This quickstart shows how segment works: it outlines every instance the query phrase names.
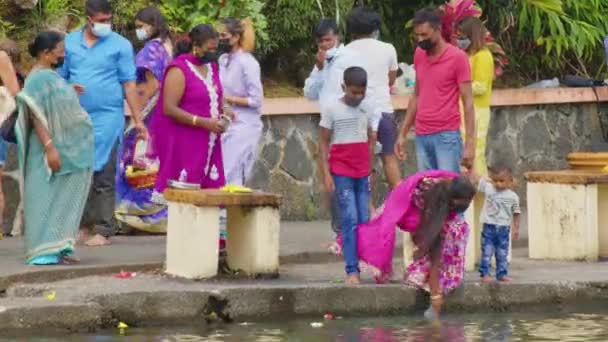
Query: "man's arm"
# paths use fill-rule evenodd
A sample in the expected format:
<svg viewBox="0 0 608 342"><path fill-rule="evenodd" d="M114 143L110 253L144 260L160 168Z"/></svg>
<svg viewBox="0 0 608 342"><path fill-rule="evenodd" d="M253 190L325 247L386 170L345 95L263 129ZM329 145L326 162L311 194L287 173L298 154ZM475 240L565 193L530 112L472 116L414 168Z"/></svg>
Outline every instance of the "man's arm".
<svg viewBox="0 0 608 342"><path fill-rule="evenodd" d="M465 139L465 147L463 152L462 165L468 169L472 168L474 162L475 154L476 131L475 124L475 113L472 88L471 82L460 83L459 87L464 109Z"/></svg>
<svg viewBox="0 0 608 342"><path fill-rule="evenodd" d="M128 105L131 112L131 116L136 124L143 122L141 115L141 104L137 95L137 93L135 81L129 81L123 83L123 88L125 95L126 100Z"/></svg>
<svg viewBox="0 0 608 342"><path fill-rule="evenodd" d="M417 109L417 102L418 86L416 83L415 87L415 91L411 94L408 102L408 106L405 117L403 125L401 128L395 147L395 153L400 160L407 160L407 136L409 132L413 126L415 122L416 115Z"/></svg>
<svg viewBox="0 0 608 342"><path fill-rule="evenodd" d="M14 96L19 92L20 88L16 73L10 57L6 52L0 50L0 79L11 95Z"/></svg>
<svg viewBox="0 0 608 342"><path fill-rule="evenodd" d="M306 80L304 85L303 92L305 97L312 101L319 101L320 92L323 86L324 81L323 77L323 73L315 66Z"/></svg>
<svg viewBox="0 0 608 342"><path fill-rule="evenodd" d="M329 150L331 135L331 130L324 127L320 127L320 132L319 136L320 140L319 145L319 154L321 170L322 175L323 179L324 189L327 192L333 192L335 189L329 166L328 158L329 156Z"/></svg>

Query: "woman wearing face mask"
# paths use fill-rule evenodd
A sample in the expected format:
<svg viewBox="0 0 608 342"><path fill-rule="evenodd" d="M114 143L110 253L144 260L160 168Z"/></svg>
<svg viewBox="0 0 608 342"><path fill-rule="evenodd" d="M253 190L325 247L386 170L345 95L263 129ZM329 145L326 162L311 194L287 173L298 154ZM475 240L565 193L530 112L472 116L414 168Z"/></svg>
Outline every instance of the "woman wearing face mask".
<svg viewBox="0 0 608 342"><path fill-rule="evenodd" d="M176 48L176 56L167 69L161 89L161 94L152 119L151 128L154 150L159 159L160 167L156 181L153 200L158 203L163 203L162 193L168 185L168 180L177 180L198 184L203 188L219 188L225 184L220 135L227 129L221 119L222 111L223 92L219 76L217 45L217 33L211 26L202 24L193 28L187 40L178 41Z"/></svg>
<svg viewBox="0 0 608 342"><path fill-rule="evenodd" d="M475 126L477 130L476 145L476 152L474 170L479 174L485 175L487 171L486 159L485 155L486 151L486 142L491 113L490 108L492 92L492 88L495 72L493 55L486 45L486 39L487 31L481 20L475 17L467 17L460 22L457 26L457 46L467 52L471 66L471 74L475 111Z"/></svg>
<svg viewBox="0 0 608 342"><path fill-rule="evenodd" d="M160 86L163 79L165 69L172 60L173 50L168 26L158 8L151 6L139 11L136 15L136 34L138 39L146 42L142 50L136 55L137 83L138 93L144 106L141 113L144 123L147 127L151 120L151 113L157 104ZM115 214L118 221L139 230L152 233L160 233L166 231L166 207L153 203L151 199L153 188L138 189L131 186L126 179L127 168L133 164L133 159L139 139L133 127L129 126L125 131L117 174L116 190L118 198ZM148 157L152 157L154 153L148 153Z"/></svg>
<svg viewBox="0 0 608 342"><path fill-rule="evenodd" d="M70 256L74 251L75 242L92 178L95 154L92 124L88 114L81 107L75 90L53 70L62 64L64 56L64 37L62 33L51 31L39 33L29 48L31 55L37 60L25 83L24 90L17 95L18 113L16 128L19 161L21 169L24 189L25 240L26 264L47 265L78 261Z"/></svg>
<svg viewBox="0 0 608 342"><path fill-rule="evenodd" d="M233 18L228 18L223 20L220 30L220 38L218 50L225 54L220 57L220 73L225 93L224 102L232 107L235 113L235 119L222 137L222 142L227 184L244 185L250 174L255 161L257 145L261 135L263 126L260 115L263 98L263 89L261 79L259 63L251 53L255 46L255 33L251 21L247 19L240 21Z"/></svg>
<svg viewBox="0 0 608 342"><path fill-rule="evenodd" d="M405 278L406 283L420 288L430 293L433 313L439 315L442 304L442 296L457 287L463 281L466 247L469 229L461 214L467 209L476 192L475 188L468 178L449 171L423 171L406 178L390 193L376 217L367 223L359 225L357 229L359 259L371 267L376 276L376 281L380 283L387 281L392 273L392 262L395 240L395 226L411 234L416 248L412 264L407 267Z"/></svg>

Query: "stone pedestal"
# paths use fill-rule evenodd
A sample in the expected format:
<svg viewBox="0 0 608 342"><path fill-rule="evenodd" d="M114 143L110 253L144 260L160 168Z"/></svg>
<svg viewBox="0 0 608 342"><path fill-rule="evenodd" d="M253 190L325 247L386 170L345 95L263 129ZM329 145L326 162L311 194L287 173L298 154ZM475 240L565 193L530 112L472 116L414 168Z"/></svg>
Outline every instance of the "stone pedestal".
<svg viewBox="0 0 608 342"><path fill-rule="evenodd" d="M528 192L528 196L529 257L533 259L571 260L580 261L597 261L599 257L608 257L608 231L605 226L608 222L608 174L597 171L573 170L558 171L532 172L526 174Z"/></svg>
<svg viewBox="0 0 608 342"><path fill-rule="evenodd" d="M279 207L280 197L273 194L257 193L234 194L213 190L205 190L193 191L169 189L164 194L169 204L167 238L166 273L189 279L202 279L217 276L218 266L220 219L220 206L225 206L228 212L227 217L228 234L227 243L227 261L230 269L241 271L251 276L266 275L278 275L279 270L280 218Z"/></svg>
<svg viewBox="0 0 608 342"><path fill-rule="evenodd" d="M277 209L270 207L257 207L253 208L233 207L228 207L228 222L227 260L228 266L232 269L237 270L241 270L248 274L263 275L274 275L278 274L279 264L279 249L280 215Z"/></svg>
<svg viewBox="0 0 608 342"><path fill-rule="evenodd" d="M219 207L199 207L191 204L183 203L169 202L168 211L168 227L166 247L166 272L171 275L192 279L210 278L217 275L219 256Z"/></svg>

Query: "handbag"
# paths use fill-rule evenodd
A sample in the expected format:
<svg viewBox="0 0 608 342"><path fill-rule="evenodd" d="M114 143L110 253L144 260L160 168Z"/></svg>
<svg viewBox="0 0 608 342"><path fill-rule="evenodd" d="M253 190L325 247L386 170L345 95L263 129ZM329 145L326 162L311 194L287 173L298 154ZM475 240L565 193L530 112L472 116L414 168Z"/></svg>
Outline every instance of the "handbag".
<svg viewBox="0 0 608 342"><path fill-rule="evenodd" d="M8 117L0 126L0 135L2 139L10 143L16 144L17 140L15 131L15 127L17 122L18 115L18 111L14 110Z"/></svg>

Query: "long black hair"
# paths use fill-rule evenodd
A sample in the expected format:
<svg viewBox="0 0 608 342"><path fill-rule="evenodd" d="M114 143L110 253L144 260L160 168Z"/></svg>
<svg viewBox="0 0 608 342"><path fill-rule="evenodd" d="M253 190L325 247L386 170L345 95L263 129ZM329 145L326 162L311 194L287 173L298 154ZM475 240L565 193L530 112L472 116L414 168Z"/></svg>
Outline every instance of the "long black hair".
<svg viewBox="0 0 608 342"><path fill-rule="evenodd" d="M476 189L467 177L460 176L449 181L442 181L432 186L423 194L424 204L421 215L421 219L416 231L413 236L413 240L418 249L417 254L419 256L430 255L432 259L436 259L440 254L443 238L443 228L452 208L453 200L465 200L470 201L476 193Z"/></svg>
<svg viewBox="0 0 608 342"><path fill-rule="evenodd" d="M170 31L168 26L164 17L158 8L154 6L149 6L142 9L136 14L135 19L152 26L154 29L154 31L149 38L153 39L158 38L164 43L166 39L170 38Z"/></svg>
<svg viewBox="0 0 608 342"><path fill-rule="evenodd" d="M41 53L51 50L55 49L64 39L64 34L58 31L54 31L44 31L39 33L35 38L33 42L29 45L28 50L31 56L35 58L39 57Z"/></svg>
<svg viewBox="0 0 608 342"><path fill-rule="evenodd" d="M212 26L207 24L199 24L192 29L189 34L185 37L178 38L175 44L175 57L176 57L182 54L190 53L194 46L201 46L206 42L211 39L216 39L218 36L218 34Z"/></svg>

